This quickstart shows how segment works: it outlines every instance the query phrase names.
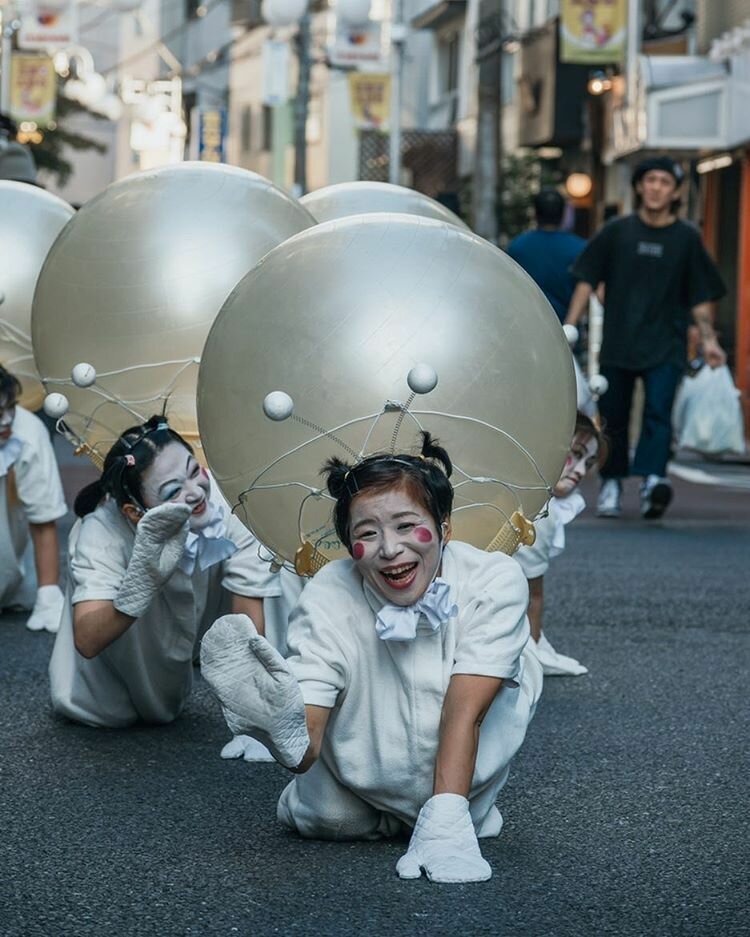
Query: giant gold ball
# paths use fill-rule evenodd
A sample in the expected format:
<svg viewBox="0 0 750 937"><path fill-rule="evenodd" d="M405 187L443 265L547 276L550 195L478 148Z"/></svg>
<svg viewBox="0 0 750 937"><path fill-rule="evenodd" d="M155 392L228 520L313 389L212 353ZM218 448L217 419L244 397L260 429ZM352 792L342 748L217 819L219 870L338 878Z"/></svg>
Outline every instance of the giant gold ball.
<svg viewBox="0 0 750 937"><path fill-rule="evenodd" d="M436 219L467 229L465 223L454 213L440 203L424 194L406 187L385 183L366 181L356 181L332 185L316 190L302 197L300 201L319 223L361 214L390 212L407 214Z"/></svg>
<svg viewBox="0 0 750 937"><path fill-rule="evenodd" d="M558 320L540 290L516 264L488 242L451 224L400 214L369 214L323 224L297 235L268 254L235 288L213 324L204 351L198 382L199 425L211 471L239 517L270 548L290 562L303 541L326 559L343 555L331 523L331 503L318 472L332 454L351 462L356 455L388 450L413 451L419 445L422 426L438 437L455 461L453 536L486 549L517 510L531 520L544 505L564 463L574 426L576 394L571 354ZM276 421L264 414L264 398L277 390L293 399L292 416ZM420 375L434 372L438 380L414 380L416 366ZM410 401L408 414L399 408Z"/></svg>
<svg viewBox="0 0 750 937"><path fill-rule="evenodd" d="M195 408L197 365L211 323L236 282L271 249L315 222L303 207L261 176L241 169L205 163L186 163L131 176L112 185L82 208L52 248L40 275L33 307L32 336L37 365L48 390L63 392L71 403L64 422L102 458L123 429L165 408L171 425L193 443L198 441ZM96 370L96 383L91 387L75 386L70 373L83 361Z"/></svg>
<svg viewBox="0 0 750 937"><path fill-rule="evenodd" d="M31 319L33 295L43 263L55 239L74 214L73 208L61 199L32 185L9 181L0 181L0 292L4 295L0 306L0 364L17 376L22 384L21 405L34 411L41 406L45 394L34 362L31 339Z"/></svg>

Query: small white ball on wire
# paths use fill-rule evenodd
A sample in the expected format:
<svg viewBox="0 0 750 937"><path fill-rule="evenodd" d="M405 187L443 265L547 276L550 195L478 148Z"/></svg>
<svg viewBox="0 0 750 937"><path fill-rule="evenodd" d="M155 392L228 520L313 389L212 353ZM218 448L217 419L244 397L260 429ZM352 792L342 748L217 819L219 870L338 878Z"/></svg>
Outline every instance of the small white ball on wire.
<svg viewBox="0 0 750 937"><path fill-rule="evenodd" d="M47 395L43 402L43 409L46 415L53 419L60 419L68 412L69 406L69 402L67 398L64 394L58 392L54 392Z"/></svg>
<svg viewBox="0 0 750 937"><path fill-rule="evenodd" d="M282 391L274 391L265 396L263 403L263 409L265 416L274 421L282 421L287 419L292 415L294 407L294 402L290 395Z"/></svg>
<svg viewBox="0 0 750 937"><path fill-rule="evenodd" d="M71 378L74 384L79 387L84 388L92 386L95 382L97 376L95 368L91 365L85 362L80 362L73 367L71 374Z"/></svg>
<svg viewBox="0 0 750 937"><path fill-rule="evenodd" d="M429 365L424 363L420 363L415 366L408 372L407 381L409 387L415 394L426 394L432 391L436 386L438 382L438 375L434 368Z"/></svg>
<svg viewBox="0 0 750 937"><path fill-rule="evenodd" d="M575 346L579 338L579 331L576 326L569 324L565 324L563 327L563 331L568 342L571 347Z"/></svg>
<svg viewBox="0 0 750 937"><path fill-rule="evenodd" d="M595 374L588 381L589 390L596 400L606 393L608 389L608 380L601 374Z"/></svg>

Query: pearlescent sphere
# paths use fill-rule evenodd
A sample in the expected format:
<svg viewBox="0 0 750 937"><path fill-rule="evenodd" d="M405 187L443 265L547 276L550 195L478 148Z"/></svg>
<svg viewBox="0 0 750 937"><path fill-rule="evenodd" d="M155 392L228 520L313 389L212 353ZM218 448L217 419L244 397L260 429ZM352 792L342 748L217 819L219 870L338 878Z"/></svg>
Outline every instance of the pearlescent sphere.
<svg viewBox="0 0 750 937"><path fill-rule="evenodd" d="M267 395L263 401L263 411L268 418L274 421L282 421L287 419L292 415L294 407L294 403L291 397L283 391L274 391Z"/></svg>
<svg viewBox="0 0 750 937"><path fill-rule="evenodd" d="M96 379L96 371L90 364L82 362L74 366L71 373L71 379L76 386L81 388L88 387L95 383Z"/></svg>
<svg viewBox="0 0 750 937"><path fill-rule="evenodd" d="M408 372L407 381L409 387L413 392L423 395L431 392L437 386L438 380L438 376L434 369L430 365L422 363L417 365Z"/></svg>
<svg viewBox="0 0 750 937"><path fill-rule="evenodd" d="M270 549L292 562L302 541L309 542L323 559L344 555L331 523L332 501L322 493L321 465L333 454L351 463L359 453L417 450L422 426L436 436L455 461L453 536L486 549L517 510L533 519L548 499L548 488L557 481L573 434L576 398L572 357L555 314L537 286L512 260L486 241L451 224L400 214L372 214L319 225L278 246L237 285L214 322L205 346L198 382L198 421L210 469L237 514ZM426 362L441 378L428 397L417 397L406 414L398 407L410 397L407 375L416 362ZM282 422L268 421L261 406L268 392L280 386L295 400L295 416Z"/></svg>
<svg viewBox="0 0 750 937"><path fill-rule="evenodd" d="M126 177L83 206L50 252L40 276L33 309L32 332L36 362L48 390L62 390L71 400L65 423L102 458L122 430L165 408L171 425L198 447L195 398L198 363L211 322L236 283L272 248L315 222L302 206L259 175L224 165L186 163ZM73 367L85 361L97 372L94 386L76 387L69 378Z"/></svg>
<svg viewBox="0 0 750 937"><path fill-rule="evenodd" d="M597 399L607 392L609 386L608 381L604 375L600 374L596 374L591 376L588 383L591 394Z"/></svg>
<svg viewBox="0 0 750 937"><path fill-rule="evenodd" d="M0 181L0 292L4 295L0 308L0 363L20 379L22 386L22 395L19 401L26 409L36 410L41 406L44 396L44 389L40 383L32 352L31 329L32 301L36 284L45 259L55 239L74 214L73 208L61 199L35 186L18 182Z"/></svg>
<svg viewBox="0 0 750 937"><path fill-rule="evenodd" d="M354 215L385 212L402 213L435 219L456 225L463 229L468 229L464 222L454 213L432 198L409 188L387 183L358 181L332 185L314 191L302 197L300 201L319 223L335 220Z"/></svg>
<svg viewBox="0 0 750 937"><path fill-rule="evenodd" d="M579 338L579 331L576 326L569 324L565 324L563 327L563 331L568 342L571 347L575 346Z"/></svg>
<svg viewBox="0 0 750 937"><path fill-rule="evenodd" d="M45 396L43 403L43 410L50 418L59 419L65 415L69 408L69 402L67 398L64 394L58 392L54 392Z"/></svg>

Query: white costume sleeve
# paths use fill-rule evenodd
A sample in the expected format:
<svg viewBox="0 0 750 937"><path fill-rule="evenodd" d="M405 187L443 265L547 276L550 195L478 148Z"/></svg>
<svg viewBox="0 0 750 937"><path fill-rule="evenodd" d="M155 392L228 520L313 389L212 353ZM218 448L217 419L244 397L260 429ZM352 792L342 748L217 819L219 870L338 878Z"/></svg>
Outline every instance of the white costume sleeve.
<svg viewBox="0 0 750 937"><path fill-rule="evenodd" d="M545 575L549 567L552 544L556 523L550 506L550 514L534 522L536 533L536 538L533 545L520 547L512 556L520 565L526 578L533 579Z"/></svg>
<svg viewBox="0 0 750 937"><path fill-rule="evenodd" d="M64 516L67 512L58 466L48 432L42 421L25 409L18 407L12 430L22 439L23 446L20 454L14 465L17 491L29 523L40 524L56 520Z"/></svg>
<svg viewBox="0 0 750 937"><path fill-rule="evenodd" d="M304 703L333 709L340 694L349 684L351 668L346 656L345 642L348 625L347 618L347 591L341 587L339 569L343 561L336 561L323 569L304 587L300 600L289 619L289 632L287 638L289 650L288 665L299 683ZM355 577L349 574L352 589L357 587Z"/></svg>
<svg viewBox="0 0 750 937"><path fill-rule="evenodd" d="M90 600L115 600L126 572L132 547L132 540L130 545L109 528L99 513L91 513L75 525L70 538L70 569L73 589L72 604Z"/></svg>
<svg viewBox="0 0 750 937"><path fill-rule="evenodd" d="M501 678L509 682L515 681L519 674L521 654L529 637L529 628L526 616L528 601L528 586L525 577L514 560L502 554L486 554L476 550L478 556L470 557L472 561L462 572L460 611L452 674L471 674Z"/></svg>
<svg viewBox="0 0 750 937"><path fill-rule="evenodd" d="M227 528L226 535L238 548L237 552L222 562L222 585L227 591L241 596L262 598L281 596L282 590L278 572L271 572L271 555L239 520L236 516L230 514L227 519Z"/></svg>

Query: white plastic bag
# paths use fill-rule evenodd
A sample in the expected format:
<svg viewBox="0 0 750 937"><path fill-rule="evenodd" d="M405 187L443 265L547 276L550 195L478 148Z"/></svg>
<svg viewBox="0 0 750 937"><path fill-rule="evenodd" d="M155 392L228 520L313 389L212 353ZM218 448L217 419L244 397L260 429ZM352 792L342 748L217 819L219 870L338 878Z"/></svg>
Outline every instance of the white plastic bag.
<svg viewBox="0 0 750 937"><path fill-rule="evenodd" d="M738 391L734 385L729 369L725 366L713 369L705 364L695 376L684 378L677 394L673 411L673 423L679 447L692 449L705 454L734 453L744 454L745 450L744 424Z"/></svg>

